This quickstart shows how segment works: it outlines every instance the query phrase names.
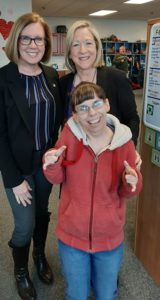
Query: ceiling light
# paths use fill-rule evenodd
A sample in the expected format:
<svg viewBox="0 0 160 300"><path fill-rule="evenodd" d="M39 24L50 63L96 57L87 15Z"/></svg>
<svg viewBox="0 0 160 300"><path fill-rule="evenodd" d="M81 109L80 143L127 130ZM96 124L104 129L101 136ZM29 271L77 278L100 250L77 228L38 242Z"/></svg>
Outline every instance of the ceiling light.
<svg viewBox="0 0 160 300"><path fill-rule="evenodd" d="M89 14L91 16L103 16L117 12L116 10L102 10Z"/></svg>
<svg viewBox="0 0 160 300"><path fill-rule="evenodd" d="M129 0L123 3L128 4L144 4L155 0Z"/></svg>

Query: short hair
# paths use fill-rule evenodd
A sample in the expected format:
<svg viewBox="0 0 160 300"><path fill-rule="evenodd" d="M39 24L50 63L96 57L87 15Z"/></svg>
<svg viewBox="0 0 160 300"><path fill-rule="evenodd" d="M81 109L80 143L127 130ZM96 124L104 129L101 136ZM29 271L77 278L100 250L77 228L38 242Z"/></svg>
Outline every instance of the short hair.
<svg viewBox="0 0 160 300"><path fill-rule="evenodd" d="M23 29L27 26L34 23L40 23L42 26L44 30L45 36L45 52L41 61L45 63L48 62L51 56L52 48L51 36L51 32L49 26L39 14L32 12L34 13L27 13L20 16L15 22L10 32L5 48L5 52L9 60L18 63L19 57L18 44L20 35Z"/></svg>
<svg viewBox="0 0 160 300"><path fill-rule="evenodd" d="M122 49L126 51L126 47L123 45L122 44L119 48L120 51Z"/></svg>
<svg viewBox="0 0 160 300"><path fill-rule="evenodd" d="M87 100L94 99L95 97L95 95L101 99L105 100L106 98L105 92L104 91L102 87L94 83L84 81L77 85L73 90L71 94L71 98L72 110L74 112L76 112L75 107L80 104Z"/></svg>
<svg viewBox="0 0 160 300"><path fill-rule="evenodd" d="M102 45L101 40L99 34L97 30L92 23L86 20L81 20L74 22L69 29L67 33L66 40L65 58L65 62L66 66L70 71L75 73L76 71L76 69L74 63L70 57L70 52L72 44L75 31L80 28L88 28L88 29L93 36L96 44L97 54L96 61L95 59L94 67L96 67L103 66L104 64L103 56Z"/></svg>

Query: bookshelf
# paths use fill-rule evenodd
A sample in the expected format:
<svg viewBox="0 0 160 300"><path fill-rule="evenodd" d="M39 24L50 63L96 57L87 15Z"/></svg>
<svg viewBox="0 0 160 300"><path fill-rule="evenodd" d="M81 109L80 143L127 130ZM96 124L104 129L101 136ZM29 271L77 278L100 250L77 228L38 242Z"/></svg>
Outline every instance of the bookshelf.
<svg viewBox="0 0 160 300"><path fill-rule="evenodd" d="M146 42L144 41L131 42L125 41L120 41L116 42L114 41L110 41L102 39L102 43L104 59L106 65L108 66L112 66L112 62L115 55L115 54L119 53L119 49L121 46L125 46L126 50L126 55L130 58L132 58L131 62L129 62L129 77L131 77L133 72L133 67L134 69L135 62L138 62L142 70L146 69L145 68L146 50Z"/></svg>

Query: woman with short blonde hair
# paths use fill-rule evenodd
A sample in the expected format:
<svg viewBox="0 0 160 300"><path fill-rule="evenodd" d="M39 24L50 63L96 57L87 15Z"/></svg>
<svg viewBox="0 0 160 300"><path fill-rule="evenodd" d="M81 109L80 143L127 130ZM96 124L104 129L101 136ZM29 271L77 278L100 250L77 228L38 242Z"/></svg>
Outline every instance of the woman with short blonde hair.
<svg viewBox="0 0 160 300"><path fill-rule="evenodd" d="M67 119L71 116L72 112L70 94L71 92L80 82L85 81L96 83L104 89L106 96L110 101L110 112L114 115L124 124L129 126L132 132L132 138L136 146L139 132L139 117L137 111L134 95L129 81L123 72L112 67L108 67L104 65L103 58L102 43L98 32L94 25L89 20L79 20L74 22L68 30L66 38L66 44L65 59L66 67L69 69L70 73L60 78L61 92L62 100L65 105L65 118Z"/></svg>
<svg viewBox="0 0 160 300"><path fill-rule="evenodd" d="M75 72L76 70L74 63L70 57L70 51L72 44L73 39L75 31L78 29L83 28L88 28L88 29L93 36L96 44L97 55L94 64L95 67L100 67L104 65L103 57L103 53L101 40L99 36L99 34L97 30L91 22L84 20L80 20L73 23L73 24L70 28L67 34L66 42L66 46L65 59L66 66L71 72Z"/></svg>

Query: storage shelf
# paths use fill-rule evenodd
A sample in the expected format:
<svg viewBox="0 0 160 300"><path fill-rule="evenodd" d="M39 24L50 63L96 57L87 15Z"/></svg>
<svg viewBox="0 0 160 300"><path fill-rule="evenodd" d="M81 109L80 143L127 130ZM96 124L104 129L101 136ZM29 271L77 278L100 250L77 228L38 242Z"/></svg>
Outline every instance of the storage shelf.
<svg viewBox="0 0 160 300"><path fill-rule="evenodd" d="M116 42L112 41L109 41L102 39L102 43L104 59L106 65L108 66L112 66L112 62L114 57L118 52L119 54L119 49L121 46L125 46L126 50L126 55L131 58L132 58L131 62L128 63L129 71L129 77L132 77L132 75L135 71L135 63L138 62L140 66L140 67L144 72L145 64L146 46L146 42L139 42L141 41L136 42L120 41Z"/></svg>

